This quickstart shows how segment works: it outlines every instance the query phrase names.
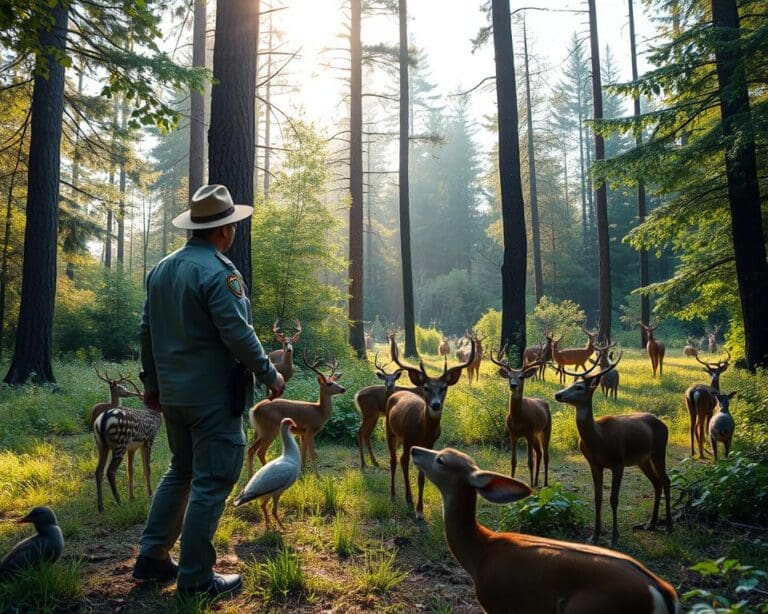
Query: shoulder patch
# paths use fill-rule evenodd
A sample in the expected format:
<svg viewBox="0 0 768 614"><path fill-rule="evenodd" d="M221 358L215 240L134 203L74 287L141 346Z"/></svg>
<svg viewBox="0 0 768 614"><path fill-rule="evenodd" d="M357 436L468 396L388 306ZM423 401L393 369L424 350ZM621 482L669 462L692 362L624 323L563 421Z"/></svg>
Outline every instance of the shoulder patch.
<svg viewBox="0 0 768 614"><path fill-rule="evenodd" d="M226 285L229 291L238 298L243 298L243 285L238 275L231 274L226 276Z"/></svg>

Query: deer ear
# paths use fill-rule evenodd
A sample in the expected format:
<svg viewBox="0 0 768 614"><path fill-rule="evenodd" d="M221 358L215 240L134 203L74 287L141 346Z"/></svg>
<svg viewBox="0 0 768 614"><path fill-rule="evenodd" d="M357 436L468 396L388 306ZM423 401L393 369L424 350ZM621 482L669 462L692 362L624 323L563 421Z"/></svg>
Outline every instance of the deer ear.
<svg viewBox="0 0 768 614"><path fill-rule="evenodd" d="M737 396L737 391L733 391L733 392L728 393L728 395L727 395L729 399L732 399Z"/></svg>
<svg viewBox="0 0 768 614"><path fill-rule="evenodd" d="M402 371L397 371L394 375L394 379L397 380L401 377L402 373Z"/></svg>
<svg viewBox="0 0 768 614"><path fill-rule="evenodd" d="M596 389L599 384L601 377L600 373L599 374L592 377L588 378L588 386L592 389Z"/></svg>
<svg viewBox="0 0 768 614"><path fill-rule="evenodd" d="M376 375L379 379L384 380L386 379L385 375L380 372L376 372Z"/></svg>
<svg viewBox="0 0 768 614"><path fill-rule="evenodd" d="M444 382L449 386L454 386L459 380L461 376L462 369L457 369L455 370L451 370L446 374Z"/></svg>
<svg viewBox="0 0 768 614"><path fill-rule="evenodd" d="M325 385L325 379L322 377L318 375L316 378L318 384L322 386L324 383Z"/></svg>
<svg viewBox="0 0 768 614"><path fill-rule="evenodd" d="M420 371L413 369L408 369L408 374L410 379L414 386L419 387L423 386L425 382L425 378Z"/></svg>
<svg viewBox="0 0 768 614"><path fill-rule="evenodd" d="M329 379L329 381L334 382L336 382L342 375L342 373L334 373Z"/></svg>
<svg viewBox="0 0 768 614"><path fill-rule="evenodd" d="M507 377L507 371L503 368L500 367L498 370L498 375L502 377Z"/></svg>
<svg viewBox="0 0 768 614"><path fill-rule="evenodd" d="M538 373L539 366L537 365L525 369L521 375L521 378L526 379L535 375Z"/></svg>
<svg viewBox="0 0 768 614"><path fill-rule="evenodd" d="M469 475L469 482L478 492L482 497L491 502L501 504L510 503L524 498L530 495L532 491L529 486L515 479L493 472L478 470Z"/></svg>

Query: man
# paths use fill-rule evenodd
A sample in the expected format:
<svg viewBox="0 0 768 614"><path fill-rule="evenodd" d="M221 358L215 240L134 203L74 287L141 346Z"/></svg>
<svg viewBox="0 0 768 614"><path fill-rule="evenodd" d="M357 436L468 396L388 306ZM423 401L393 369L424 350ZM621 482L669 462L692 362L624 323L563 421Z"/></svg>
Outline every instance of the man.
<svg viewBox="0 0 768 614"><path fill-rule="evenodd" d="M217 557L212 542L226 499L240 475L246 441L242 426L242 406L233 408L234 398L243 396L232 382L238 361L253 371L257 379L268 387L271 399L282 394L285 383L267 357L253 329L251 310L241 275L224 254L234 242L237 222L251 216L253 207L234 205L228 189L221 185L202 186L193 196L189 210L172 220L175 227L194 231L186 246L161 260L147 276L147 298L140 323L141 355L146 404L163 410L172 460L157 489L140 540L140 552L132 574L135 579L169 582L176 578L178 593L216 597L235 592L242 584L239 574L221 575L212 572ZM169 551L180 536L181 548L178 566L170 557ZM246 385L241 377L239 388Z"/></svg>

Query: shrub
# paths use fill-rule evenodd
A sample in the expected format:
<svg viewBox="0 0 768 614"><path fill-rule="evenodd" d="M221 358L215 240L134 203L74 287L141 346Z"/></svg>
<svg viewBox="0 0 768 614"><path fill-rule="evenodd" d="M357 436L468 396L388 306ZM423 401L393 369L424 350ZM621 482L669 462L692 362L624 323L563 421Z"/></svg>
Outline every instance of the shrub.
<svg viewBox="0 0 768 614"><path fill-rule="evenodd" d="M564 300L558 303L544 296L536 306L532 314L528 316L527 325L532 340L535 334L539 334L543 338L545 331L554 331L557 337L562 337L562 347L581 344L585 341L581 326L585 321L585 314L579 305L569 300Z"/></svg>
<svg viewBox="0 0 768 614"><path fill-rule="evenodd" d="M496 344L501 337L501 312L495 309L488 309L473 327L478 336L485 337L490 345Z"/></svg>
<svg viewBox="0 0 768 614"><path fill-rule="evenodd" d="M739 392L731 405L731 410L737 426L736 435L739 445L747 451L763 455L768 454L768 418L766 412L768 405L768 370L758 369L755 376L744 370L735 370L736 381L731 387Z"/></svg>
<svg viewBox="0 0 768 614"><path fill-rule="evenodd" d="M561 484L557 483L551 486L544 487L538 492L505 508L500 521L500 530L517 530L538 535L567 535L584 526L586 515L586 504L577 494L565 491Z"/></svg>
<svg viewBox="0 0 768 614"><path fill-rule="evenodd" d="M439 346L443 337L442 332L438 330L433 326L426 328L420 326L416 326L415 331L416 337L417 349L420 354L428 354L437 355Z"/></svg>
<svg viewBox="0 0 768 614"><path fill-rule="evenodd" d="M353 570L359 589L364 592L382 593L389 591L402 582L407 577L408 573L399 569L395 566L396 550L388 554L381 550L377 553L366 552L364 562L362 566Z"/></svg>
<svg viewBox="0 0 768 614"><path fill-rule="evenodd" d="M440 322L444 330L450 333L460 333L477 320L487 303L483 293L476 280L472 279L465 270L453 269L449 273L430 279L417 290L418 320L422 322L434 320Z"/></svg>
<svg viewBox="0 0 768 614"><path fill-rule="evenodd" d="M696 588L682 594L682 601L689 603L691 614L717 613L722 614L738 614L759 611L764 613L768 611L768 607L765 603L757 610L750 607L750 597L755 597L754 601L759 602L760 598L757 593L765 594L763 590L756 590L759 584L765 581L768 574L749 565L742 565L738 560L722 558L715 560L708 560L697 563L691 569L697 572L711 583L718 583L730 597L720 594L723 589Z"/></svg>

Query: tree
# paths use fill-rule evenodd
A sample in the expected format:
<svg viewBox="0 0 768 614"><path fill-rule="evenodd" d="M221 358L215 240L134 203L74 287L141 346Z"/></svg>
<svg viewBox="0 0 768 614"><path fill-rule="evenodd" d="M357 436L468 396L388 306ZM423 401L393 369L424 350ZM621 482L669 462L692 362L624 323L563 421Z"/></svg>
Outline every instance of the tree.
<svg viewBox="0 0 768 614"><path fill-rule="evenodd" d="M189 201L197 189L204 184L204 174L205 166L204 151L205 129L205 114L203 93L191 87L190 94L191 102L189 144L189 154L188 191ZM206 46L206 27L207 23L206 6L206 0L194 0L194 17L192 49L192 66L205 68Z"/></svg>

